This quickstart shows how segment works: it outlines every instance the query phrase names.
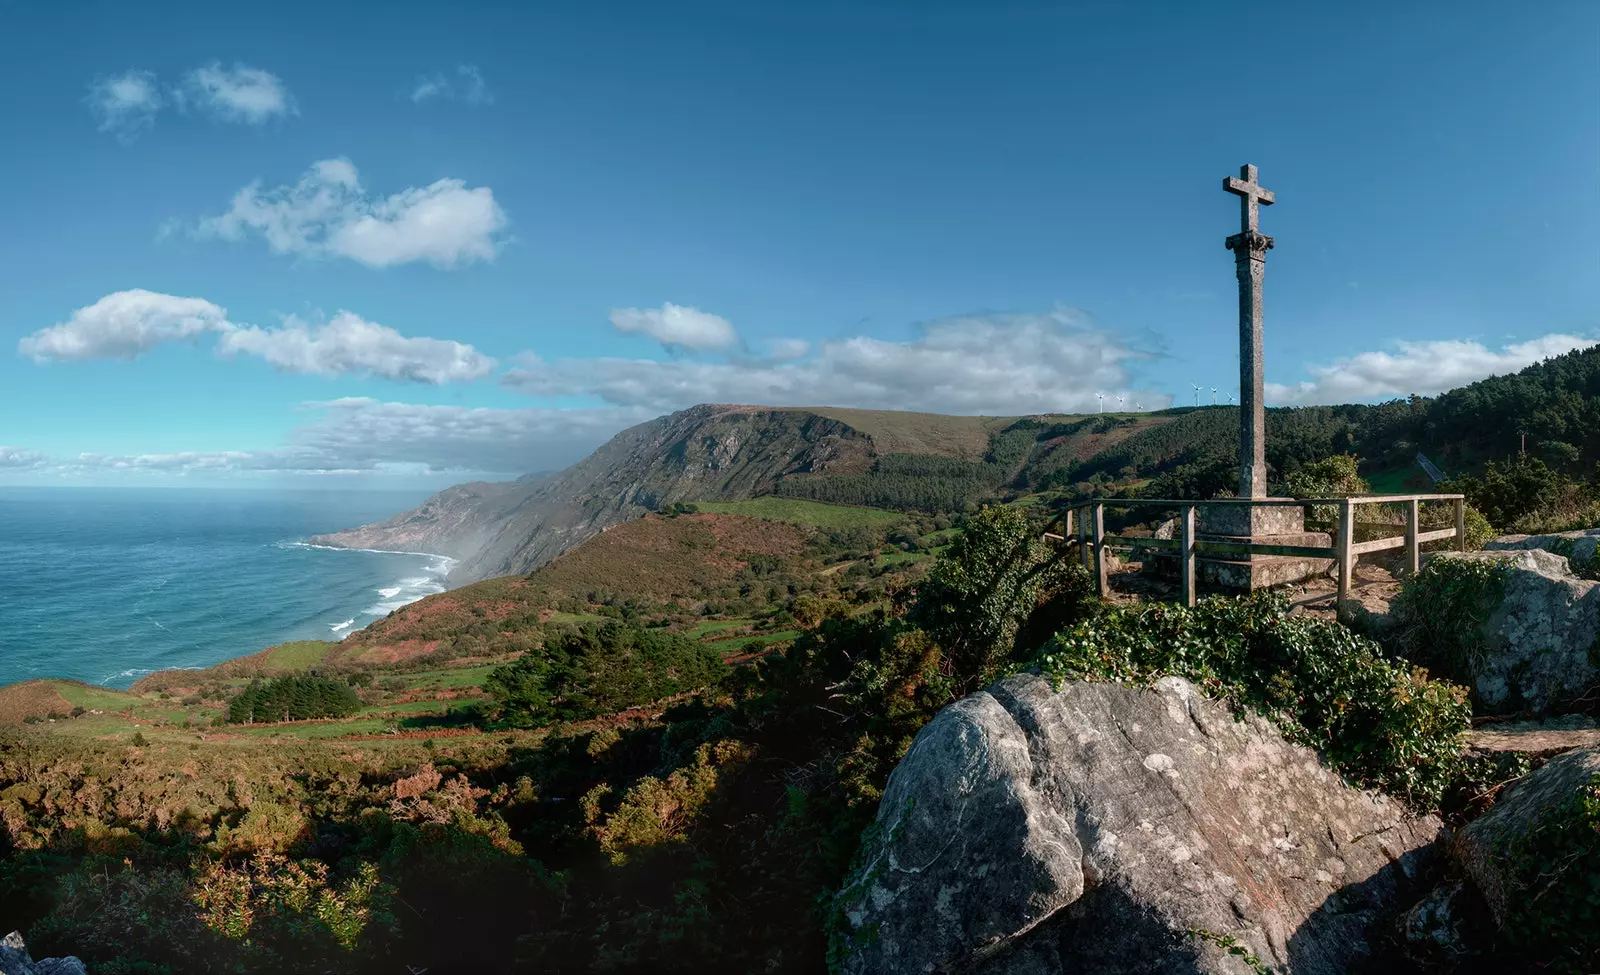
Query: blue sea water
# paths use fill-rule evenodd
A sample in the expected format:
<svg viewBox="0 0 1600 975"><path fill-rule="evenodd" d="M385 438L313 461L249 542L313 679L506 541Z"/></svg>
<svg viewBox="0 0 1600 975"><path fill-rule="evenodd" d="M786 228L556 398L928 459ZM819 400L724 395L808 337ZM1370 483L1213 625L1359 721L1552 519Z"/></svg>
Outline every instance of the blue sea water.
<svg viewBox="0 0 1600 975"><path fill-rule="evenodd" d="M0 488L0 684L44 676L69 677L122 689L152 670L180 667L202 667L293 639L339 639L409 602L440 590L450 560L435 556L319 548L303 544L306 537L383 519L419 503L427 492L271 491L222 489Z"/></svg>

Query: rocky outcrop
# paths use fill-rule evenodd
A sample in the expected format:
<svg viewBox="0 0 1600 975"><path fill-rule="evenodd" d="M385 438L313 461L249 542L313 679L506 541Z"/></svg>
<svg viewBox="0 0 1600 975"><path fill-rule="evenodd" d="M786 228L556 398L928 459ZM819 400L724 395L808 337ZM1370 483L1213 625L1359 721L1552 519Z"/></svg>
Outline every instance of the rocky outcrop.
<svg viewBox="0 0 1600 975"><path fill-rule="evenodd" d="M1516 867L1515 844L1530 835L1547 816L1570 803L1600 772L1600 748L1572 750L1553 759L1508 790L1487 813L1464 827L1452 843L1453 857L1481 896L1497 922L1503 923L1517 891L1510 872Z"/></svg>
<svg viewBox="0 0 1600 975"><path fill-rule="evenodd" d="M1497 712L1542 711L1576 695L1600 678L1594 659L1600 634L1600 583L1572 576L1566 557L1535 548L1524 550L1435 555L1439 558L1499 561L1505 568L1504 583L1496 604L1488 608L1479 629L1483 651L1470 661L1470 683L1484 709Z"/></svg>
<svg viewBox="0 0 1600 975"><path fill-rule="evenodd" d="M35 960L30 957L20 933L13 931L0 941L0 975L86 975L86 968L83 962L73 956Z"/></svg>
<svg viewBox="0 0 1600 975"><path fill-rule="evenodd" d="M1600 546L1600 528L1541 535L1528 535L1516 534L1499 537L1485 543L1484 550L1491 551L1530 550L1535 549L1566 557L1572 564L1588 564L1593 562L1597 550Z"/></svg>
<svg viewBox="0 0 1600 975"><path fill-rule="evenodd" d="M733 406L698 406L627 429L577 464L557 474L501 484L467 484L441 491L418 508L381 523L312 538L313 545L428 552L458 559L448 581L457 585L483 578L531 571L609 527L678 501L741 499L768 492L782 476L830 471L859 474L871 465L873 440L842 421L806 411Z"/></svg>
<svg viewBox="0 0 1600 975"><path fill-rule="evenodd" d="M1431 817L1414 817L1394 801L1347 786L1306 748L1287 743L1271 724L1253 715L1239 719L1179 678L1165 678L1149 689L1109 683L1070 683L1057 692L1042 677L1012 677L944 709L924 728L889 781L851 882L838 898L846 920L844 972L859 973L1244 973L1251 966L1222 947L1232 937L1278 970L1310 975L1345 972L1367 952L1366 932L1374 920L1394 910L1441 825Z"/></svg>

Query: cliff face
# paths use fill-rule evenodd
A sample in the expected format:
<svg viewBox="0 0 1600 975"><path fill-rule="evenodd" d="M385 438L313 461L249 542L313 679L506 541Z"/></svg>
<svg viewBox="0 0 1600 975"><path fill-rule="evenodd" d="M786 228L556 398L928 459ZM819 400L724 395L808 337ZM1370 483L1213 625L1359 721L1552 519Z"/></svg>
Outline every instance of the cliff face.
<svg viewBox="0 0 1600 975"><path fill-rule="evenodd" d="M460 559L449 580L454 584L532 570L608 527L677 501L741 499L768 492L779 476L817 472L860 473L870 467L873 441L846 423L804 411L706 405L675 413L625 430L582 461L560 473L518 482L465 484L442 491L417 508L381 523L312 538L312 543L345 547L430 552Z"/></svg>

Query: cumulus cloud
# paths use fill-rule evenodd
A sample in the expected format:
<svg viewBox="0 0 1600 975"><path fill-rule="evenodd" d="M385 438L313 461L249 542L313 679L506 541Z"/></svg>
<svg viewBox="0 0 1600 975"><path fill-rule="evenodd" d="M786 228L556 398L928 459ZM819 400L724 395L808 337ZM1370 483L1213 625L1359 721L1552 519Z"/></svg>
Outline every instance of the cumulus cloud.
<svg viewBox="0 0 1600 975"><path fill-rule="evenodd" d="M267 328L230 322L225 309L209 301L136 289L113 293L74 313L68 320L21 338L17 350L38 362L75 361L97 358L133 359L165 342L192 340L206 333L217 333L216 353L223 356L254 355L283 371L327 376L365 374L394 380L434 384L478 379L492 371L496 361L464 343L425 337L410 337L348 311L341 311L325 324L309 324L291 315L281 327Z"/></svg>
<svg viewBox="0 0 1600 975"><path fill-rule="evenodd" d="M357 169L348 159L338 158L316 162L295 185L264 189L258 180L237 192L227 213L203 219L196 229L197 235L237 241L253 234L263 236L272 252L315 258L344 257L377 268L421 261L444 269L495 258L509 221L488 187L468 188L462 180L446 178L420 188L409 188L384 198L369 196L361 186Z"/></svg>
<svg viewBox="0 0 1600 975"><path fill-rule="evenodd" d="M20 340L17 350L39 362L111 358L133 359L164 342L189 340L207 332L230 330L225 309L204 299L163 294L141 289L113 293L77 311L66 321L38 331Z"/></svg>
<svg viewBox="0 0 1600 975"><path fill-rule="evenodd" d="M150 71L130 70L121 74L101 78L92 83L86 101L92 113L98 118L100 131L110 132L125 140L130 140L152 125L164 102L156 76Z"/></svg>
<svg viewBox="0 0 1600 975"><path fill-rule="evenodd" d="M227 69L216 61L188 72L174 96L182 107L190 107L224 121L258 125L273 119L298 113L293 97L280 78L266 70L239 64Z"/></svg>
<svg viewBox="0 0 1600 975"><path fill-rule="evenodd" d="M411 90L410 97L413 102L419 104L439 100L458 100L473 106L492 104L495 96L488 88L480 71L475 65L459 65L452 77L442 72L418 77Z"/></svg>
<svg viewBox="0 0 1600 975"><path fill-rule="evenodd" d="M535 396L596 396L610 404L661 412L704 402L816 405L994 415L1092 411L1097 405L1096 392L1127 393L1154 409L1168 405L1171 398L1146 389L1130 389L1132 366L1151 356L1070 309L1041 314L960 316L931 322L912 341L896 342L864 337L824 342L812 357L791 360L667 361L610 358L549 363L529 355L503 379L508 386Z"/></svg>
<svg viewBox="0 0 1600 975"><path fill-rule="evenodd" d="M646 335L666 347L694 350L722 350L738 345L739 338L732 324L720 316L667 302L660 307L647 309L629 308L613 309L610 314L610 321L620 332Z"/></svg>
<svg viewBox="0 0 1600 975"><path fill-rule="evenodd" d="M478 379L493 370L496 361L463 343L424 337L407 337L388 327L367 321L352 312L341 311L324 325L312 326L292 317L282 328L238 327L219 338L218 352L225 355L244 353L258 356L283 371L331 376L352 373L367 373L389 379L435 384Z"/></svg>
<svg viewBox="0 0 1600 975"><path fill-rule="evenodd" d="M1595 339L1563 334L1553 334L1493 350L1476 341L1450 340L1395 343L1394 351L1371 351L1328 364L1307 367L1313 378L1293 385L1267 384L1265 390L1269 404L1292 406L1359 402L1412 395L1432 395L1491 376L1515 372L1541 360L1598 344Z"/></svg>

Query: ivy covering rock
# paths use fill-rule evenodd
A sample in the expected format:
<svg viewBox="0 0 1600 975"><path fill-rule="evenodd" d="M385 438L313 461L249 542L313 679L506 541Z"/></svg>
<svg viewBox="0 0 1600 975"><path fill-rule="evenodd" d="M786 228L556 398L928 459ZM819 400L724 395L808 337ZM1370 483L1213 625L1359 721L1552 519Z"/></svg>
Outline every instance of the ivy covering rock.
<svg viewBox="0 0 1600 975"><path fill-rule="evenodd" d="M1270 718L1290 740L1317 748L1332 766L1363 786L1378 788L1419 807L1433 808L1461 768L1461 737L1468 727L1470 711L1464 687L1429 677L1426 671L1385 655L1381 646L1332 621L1290 614L1281 596L1260 593L1244 598L1211 597L1190 608L1159 604L1117 608L1065 630L1045 645L1038 660L1044 674L1059 683L1068 680L1111 680L1147 684L1165 676L1179 676L1196 683L1209 695Z"/></svg>

